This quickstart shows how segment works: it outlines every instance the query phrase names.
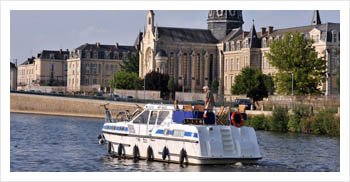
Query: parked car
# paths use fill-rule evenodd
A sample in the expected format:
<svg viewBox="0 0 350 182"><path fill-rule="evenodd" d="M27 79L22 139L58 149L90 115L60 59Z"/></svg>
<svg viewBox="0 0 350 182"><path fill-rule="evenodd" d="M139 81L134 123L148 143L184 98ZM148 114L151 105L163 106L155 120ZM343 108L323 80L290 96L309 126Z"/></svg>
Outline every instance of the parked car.
<svg viewBox="0 0 350 182"><path fill-rule="evenodd" d="M191 105L204 105L205 103L205 101L203 100L194 100L196 101L192 101Z"/></svg>
<svg viewBox="0 0 350 182"><path fill-rule="evenodd" d="M50 91L49 94L50 94L54 95L58 93L55 91Z"/></svg>
<svg viewBox="0 0 350 182"><path fill-rule="evenodd" d="M133 96L126 96L125 99L127 101L132 101L133 100Z"/></svg>
<svg viewBox="0 0 350 182"><path fill-rule="evenodd" d="M30 90L27 92L34 93L35 93L35 90Z"/></svg>
<svg viewBox="0 0 350 182"><path fill-rule="evenodd" d="M245 108L246 110L250 110L251 109L251 105L253 105L253 109L256 109L255 105L248 99L235 99L234 104L233 102L233 107L237 107L237 109L239 105L243 105L247 106Z"/></svg>
<svg viewBox="0 0 350 182"><path fill-rule="evenodd" d="M121 97L117 94L111 94L111 98L112 97L114 101L120 100Z"/></svg>
<svg viewBox="0 0 350 182"><path fill-rule="evenodd" d="M97 97L103 97L103 94L101 93L96 93L92 96Z"/></svg>

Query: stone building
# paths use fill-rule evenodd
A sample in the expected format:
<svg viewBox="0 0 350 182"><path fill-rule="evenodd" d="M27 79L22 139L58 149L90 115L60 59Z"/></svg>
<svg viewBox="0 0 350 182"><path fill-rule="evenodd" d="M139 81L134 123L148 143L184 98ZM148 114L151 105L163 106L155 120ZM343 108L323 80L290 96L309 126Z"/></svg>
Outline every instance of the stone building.
<svg viewBox="0 0 350 182"><path fill-rule="evenodd" d="M270 65L265 55L269 50L269 41L275 39L280 39L287 33L301 32L307 37L315 40L314 46L319 55L327 57L328 73L327 82L323 85L327 95L336 93L335 84L335 69L339 64L339 60L336 54L336 50L339 49L340 33L340 23L331 23L321 24L320 16L318 11L313 12L315 13L310 26L295 27L275 30L271 25L266 28L262 28L260 32L256 31L254 24L251 27L249 32L242 29L243 21L242 10L210 10L207 18L208 29L199 29L164 27L156 26L154 20L155 15L153 11L149 11L147 15L147 25L142 33L139 33L135 43L139 53L139 75L142 79L148 72L156 71L167 73L175 79L178 86L184 86L184 90L192 92L201 92L201 88L205 85L209 86L215 78L219 81L219 95L230 95L230 89L234 81L235 76L238 75L245 66L257 67L267 74L275 74L277 70Z"/></svg>
<svg viewBox="0 0 350 182"><path fill-rule="evenodd" d="M13 63L10 62L10 90L12 91L16 91L17 89L17 66Z"/></svg>
<svg viewBox="0 0 350 182"><path fill-rule="evenodd" d="M69 56L69 50L63 51L61 49L57 51L49 50L44 50L35 57L28 58L25 62L18 66L18 85L21 89L25 90L29 90L33 86L37 87L38 86L66 86L66 79L67 72L66 61Z"/></svg>
<svg viewBox="0 0 350 182"><path fill-rule="evenodd" d="M136 54L136 49L132 46L122 46L117 43L114 45L103 45L98 42L95 44L84 44L75 49L70 53L70 57L67 61L68 68L67 77L67 90L77 92L100 91L100 90L109 91L110 89L109 83L112 78L114 74L121 70L122 59L127 59L128 53Z"/></svg>
<svg viewBox="0 0 350 182"><path fill-rule="evenodd" d="M254 67L262 70L266 74L273 74L277 72L277 69L270 65L266 55L269 51L269 45L271 40L281 39L288 33L294 33L298 32L302 34L307 38L313 39L314 43L313 45L319 57L324 56L326 57L328 69L327 81L323 85L323 89L327 95L338 94L336 87L336 71L339 64L339 58L337 52L340 46L340 23L329 23L321 24L321 20L318 11L314 11L314 15L310 25L308 26L295 27L282 29L275 29L271 26L261 28L261 32L257 32L253 23L249 32L241 31L231 37L227 36L222 42L223 46L224 62L223 80L224 84L224 95L230 95L231 86L233 85L235 77L246 66Z"/></svg>
<svg viewBox="0 0 350 182"><path fill-rule="evenodd" d="M241 28L243 23L242 16L242 11L231 10L230 13L224 13L224 11L210 11L208 19L208 29L175 28L171 27L163 27L155 26L154 19L155 15L153 11L149 11L147 15L147 26L143 33L139 34L138 40L140 68L139 74L142 79L148 73L152 71L157 71L167 73L175 79L177 85L181 87L184 86L185 91L197 92L201 91L204 85L210 85L214 79L218 79L219 75L220 55L218 45L221 39L231 32Z"/></svg>

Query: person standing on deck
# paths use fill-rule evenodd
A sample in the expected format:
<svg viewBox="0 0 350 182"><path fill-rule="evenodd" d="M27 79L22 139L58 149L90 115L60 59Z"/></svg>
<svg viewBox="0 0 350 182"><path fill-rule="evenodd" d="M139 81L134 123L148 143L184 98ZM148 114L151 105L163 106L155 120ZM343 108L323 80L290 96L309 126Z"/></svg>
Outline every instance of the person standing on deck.
<svg viewBox="0 0 350 182"><path fill-rule="evenodd" d="M215 114L213 112L215 101L214 102L214 97L210 90L209 90L208 86L204 86L203 88L205 93L206 93L205 102L205 111L203 116L205 125L206 124L215 124Z"/></svg>
<svg viewBox="0 0 350 182"><path fill-rule="evenodd" d="M210 111L208 112L212 112L214 107L215 101L214 102L214 97L210 90L209 90L208 86L204 86L203 89L206 94L205 101L205 110Z"/></svg>

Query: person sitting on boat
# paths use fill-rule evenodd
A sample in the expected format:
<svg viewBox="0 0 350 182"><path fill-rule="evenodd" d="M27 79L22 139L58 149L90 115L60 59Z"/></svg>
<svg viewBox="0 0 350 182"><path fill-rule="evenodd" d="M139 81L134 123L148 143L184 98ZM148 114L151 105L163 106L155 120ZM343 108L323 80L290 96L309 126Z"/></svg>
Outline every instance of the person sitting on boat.
<svg viewBox="0 0 350 182"><path fill-rule="evenodd" d="M174 110L179 110L178 101L179 100L175 100L174 103Z"/></svg>

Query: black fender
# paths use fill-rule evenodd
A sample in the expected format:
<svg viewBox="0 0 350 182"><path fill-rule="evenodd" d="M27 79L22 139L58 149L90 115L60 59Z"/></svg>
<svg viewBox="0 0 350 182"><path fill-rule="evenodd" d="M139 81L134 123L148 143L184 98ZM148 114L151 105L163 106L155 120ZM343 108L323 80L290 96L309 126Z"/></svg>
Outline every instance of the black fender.
<svg viewBox="0 0 350 182"><path fill-rule="evenodd" d="M112 146L111 142L107 142L107 151L110 155L112 152Z"/></svg>
<svg viewBox="0 0 350 182"><path fill-rule="evenodd" d="M181 152L180 150L179 162L182 167L186 158L186 166L188 163L188 158L186 150L183 148L182 148Z"/></svg>
<svg viewBox="0 0 350 182"><path fill-rule="evenodd" d="M154 155L153 150L151 146L148 146L147 151L147 161L153 161L154 159Z"/></svg>
<svg viewBox="0 0 350 182"><path fill-rule="evenodd" d="M167 147L166 146L163 148L162 155L162 159L165 160L168 155L169 159L170 159L169 155L169 151Z"/></svg>
<svg viewBox="0 0 350 182"><path fill-rule="evenodd" d="M133 155L134 161L135 161L139 160L140 156L139 148L135 145L133 148Z"/></svg>
<svg viewBox="0 0 350 182"><path fill-rule="evenodd" d="M118 147L118 156L122 156L123 155L124 157L125 153L125 150L123 144L119 144Z"/></svg>

